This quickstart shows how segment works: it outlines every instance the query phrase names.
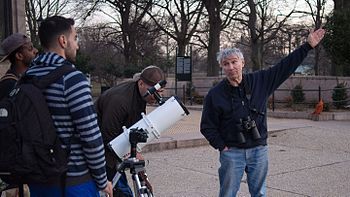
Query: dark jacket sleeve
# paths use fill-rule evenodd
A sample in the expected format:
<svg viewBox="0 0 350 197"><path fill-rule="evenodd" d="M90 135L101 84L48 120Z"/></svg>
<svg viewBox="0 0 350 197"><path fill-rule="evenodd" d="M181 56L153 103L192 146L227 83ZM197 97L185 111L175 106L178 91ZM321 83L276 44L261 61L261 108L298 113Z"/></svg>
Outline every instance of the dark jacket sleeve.
<svg viewBox="0 0 350 197"><path fill-rule="evenodd" d="M205 99L204 103L203 108L200 126L200 130L204 137L209 141L210 145L216 149L223 150L225 146L224 140L222 138L219 131L220 119L219 121L220 115L218 109L215 109L213 101L213 96L209 92Z"/></svg>
<svg viewBox="0 0 350 197"><path fill-rule="evenodd" d="M307 55L309 50L313 49L312 48L307 42L286 57L282 59L279 63L272 67L268 69L263 71L263 81L268 82L264 84L267 86L265 87L268 94L270 96L273 92L275 90L295 71L305 58Z"/></svg>

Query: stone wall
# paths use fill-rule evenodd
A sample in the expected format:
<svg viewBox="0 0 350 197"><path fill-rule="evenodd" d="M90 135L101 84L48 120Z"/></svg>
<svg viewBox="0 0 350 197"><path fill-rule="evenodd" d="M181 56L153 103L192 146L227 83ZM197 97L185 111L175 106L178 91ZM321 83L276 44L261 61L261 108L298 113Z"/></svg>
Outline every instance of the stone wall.
<svg viewBox="0 0 350 197"><path fill-rule="evenodd" d="M332 102L332 93L333 89L337 84L339 82L347 82L348 94L350 99L350 77L343 77L321 76L290 76L275 92L275 100L280 101L285 101L290 98L290 92L297 84L301 84L303 88L305 96L306 102L313 102L318 101L319 97L319 93L318 89L321 88L321 98L326 102ZM195 88L196 93L202 96L206 95L208 91L214 84L222 79L222 77L193 77L193 85ZM168 77L167 91L167 95L175 95L175 81L173 77ZM183 97L183 89L186 89L188 86L188 82L178 82L177 87L177 94L179 97Z"/></svg>
<svg viewBox="0 0 350 197"><path fill-rule="evenodd" d="M305 102L310 103L314 103L318 101L319 97L319 93L318 88L321 87L321 97L323 101L327 103L332 102L332 92L334 88L338 82L346 82L348 90L348 96L350 99L350 77L343 77L321 76L291 76L274 92L275 101L279 101L284 103L291 98L290 93L293 88L298 84L302 85L305 96ZM193 83L194 89L197 95L204 97L207 93L210 88L216 83L220 81L224 77L193 77ZM182 99L182 101L186 102L190 99L184 97L186 89L190 88L189 87L189 82L181 82L183 81L177 83L177 91L175 94L175 80L173 76L168 76L167 79L166 91L164 93L164 97L169 97L175 95ZM93 82L94 97L98 97L100 93L100 86L95 82Z"/></svg>

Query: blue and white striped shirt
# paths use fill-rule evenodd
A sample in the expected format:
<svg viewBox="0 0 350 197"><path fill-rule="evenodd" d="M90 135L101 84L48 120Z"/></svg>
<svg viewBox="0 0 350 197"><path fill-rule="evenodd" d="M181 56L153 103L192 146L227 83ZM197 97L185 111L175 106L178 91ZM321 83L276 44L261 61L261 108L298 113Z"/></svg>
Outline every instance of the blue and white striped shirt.
<svg viewBox="0 0 350 197"><path fill-rule="evenodd" d="M59 136L65 149L70 143L70 151L67 176L72 177L78 177L90 173L99 189L105 189L107 181L105 166L104 146L99 127L98 127L96 114L93 106L93 102L89 85L85 75L81 72L77 70L67 73L57 81L46 88L44 92L49 109ZM58 67L63 65L64 61L68 62L62 57L55 53L43 53L35 59L25 74L39 76L46 75Z"/></svg>

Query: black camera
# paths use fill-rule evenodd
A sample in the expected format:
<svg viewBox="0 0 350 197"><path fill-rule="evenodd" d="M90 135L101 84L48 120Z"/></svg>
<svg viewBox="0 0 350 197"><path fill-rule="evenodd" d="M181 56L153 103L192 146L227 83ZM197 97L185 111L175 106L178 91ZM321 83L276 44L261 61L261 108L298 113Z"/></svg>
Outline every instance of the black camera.
<svg viewBox="0 0 350 197"><path fill-rule="evenodd" d="M252 138L255 140L260 139L261 137L259 132L257 128L256 122L249 117L251 116L248 116L248 117L244 119L240 119L240 125L242 129L242 130L239 134L238 139L240 143L245 143L246 141L246 140L242 131L247 132L245 133L251 134Z"/></svg>
<svg viewBox="0 0 350 197"><path fill-rule="evenodd" d="M129 141L131 146L130 157L132 158L136 158L137 150L137 143L142 142L147 142L147 138L148 138L147 132L142 129L135 128L131 128L133 129L130 129L129 137Z"/></svg>
<svg viewBox="0 0 350 197"><path fill-rule="evenodd" d="M132 128L131 130L130 128L129 139L130 144L136 144L140 142L147 142L148 135L147 135L146 131L142 130L144 129Z"/></svg>

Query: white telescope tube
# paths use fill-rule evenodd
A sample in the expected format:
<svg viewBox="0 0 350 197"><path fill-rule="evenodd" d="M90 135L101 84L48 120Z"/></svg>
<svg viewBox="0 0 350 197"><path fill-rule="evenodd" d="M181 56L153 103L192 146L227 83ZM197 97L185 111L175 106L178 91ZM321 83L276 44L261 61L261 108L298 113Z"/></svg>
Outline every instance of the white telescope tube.
<svg viewBox="0 0 350 197"><path fill-rule="evenodd" d="M150 113L146 115L142 113L142 119L140 120L129 128L123 127L123 133L107 144L117 155L120 159L124 160L129 156L131 147L129 140L129 134L131 130L135 128L138 129L142 129L146 132L148 137L147 139L147 143L150 142L156 138L160 138L161 133L165 131L178 121L182 119L184 116L189 114L189 113L185 106L173 96L172 96L163 104L155 109ZM139 150L147 144L145 143L139 143L137 146L138 150Z"/></svg>

